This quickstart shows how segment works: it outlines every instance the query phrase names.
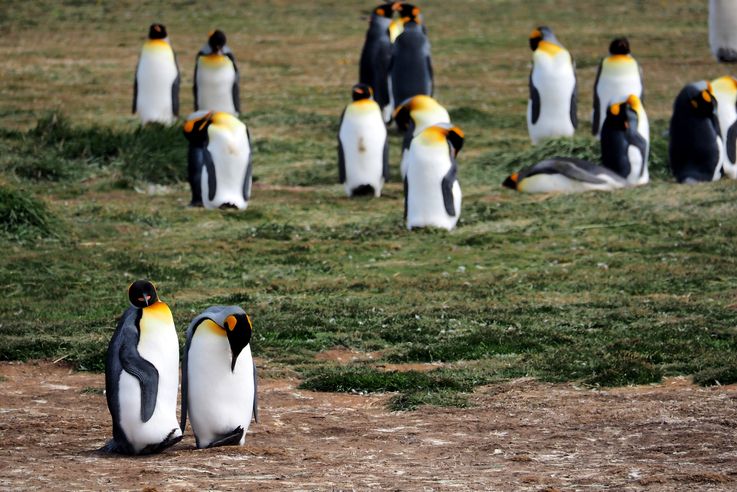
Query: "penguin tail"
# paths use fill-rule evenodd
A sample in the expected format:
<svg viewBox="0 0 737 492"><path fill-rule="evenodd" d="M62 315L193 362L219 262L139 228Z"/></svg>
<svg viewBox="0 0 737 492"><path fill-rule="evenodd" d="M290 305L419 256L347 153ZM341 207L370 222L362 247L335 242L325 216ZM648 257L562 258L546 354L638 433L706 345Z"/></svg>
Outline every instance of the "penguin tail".
<svg viewBox="0 0 737 492"><path fill-rule="evenodd" d="M376 195L374 187L370 185L360 185L352 190L351 197L359 196L374 196Z"/></svg>

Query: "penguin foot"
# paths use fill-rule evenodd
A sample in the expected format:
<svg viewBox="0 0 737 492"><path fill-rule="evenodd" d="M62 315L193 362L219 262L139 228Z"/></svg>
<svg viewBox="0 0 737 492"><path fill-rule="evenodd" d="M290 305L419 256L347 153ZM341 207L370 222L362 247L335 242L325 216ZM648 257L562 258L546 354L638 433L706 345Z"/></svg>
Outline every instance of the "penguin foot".
<svg viewBox="0 0 737 492"><path fill-rule="evenodd" d="M182 434L175 437L175 434L181 429L176 428L171 430L171 431L167 436L161 443L148 445L141 450L138 454L142 455L159 453L167 448L172 446L182 440L183 436Z"/></svg>
<svg viewBox="0 0 737 492"><path fill-rule="evenodd" d="M351 197L361 196L375 196L376 194L373 186L369 185L360 185L352 190Z"/></svg>
<svg viewBox="0 0 737 492"><path fill-rule="evenodd" d="M219 436L218 438L207 446L207 448L230 445L238 445L243 435L244 431L242 427L238 426L236 429L229 434Z"/></svg>
<svg viewBox="0 0 737 492"><path fill-rule="evenodd" d="M107 442L104 446L98 449L99 452L115 454L132 455L136 454L130 445L126 443L122 444L118 442L113 438Z"/></svg>
<svg viewBox="0 0 737 492"><path fill-rule="evenodd" d="M194 208L199 207L203 207L203 202L201 201L194 201L194 200L190 202L188 206Z"/></svg>
<svg viewBox="0 0 737 492"><path fill-rule="evenodd" d="M239 208L235 205L231 203L223 203L223 204L219 206L220 211L221 210L232 209L237 209Z"/></svg>
<svg viewBox="0 0 737 492"><path fill-rule="evenodd" d="M717 52L717 57L718 61L728 63L732 63L737 62L737 53L734 49L728 48L719 48Z"/></svg>

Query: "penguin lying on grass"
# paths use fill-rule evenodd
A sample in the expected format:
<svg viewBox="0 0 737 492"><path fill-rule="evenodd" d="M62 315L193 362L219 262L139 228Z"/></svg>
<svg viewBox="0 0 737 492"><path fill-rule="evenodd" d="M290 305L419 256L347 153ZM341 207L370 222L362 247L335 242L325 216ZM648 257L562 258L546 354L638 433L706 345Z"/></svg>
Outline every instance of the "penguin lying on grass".
<svg viewBox="0 0 737 492"><path fill-rule="evenodd" d="M627 187L628 183L622 176L602 166L580 159L564 157L554 157L536 163L510 175L502 184L508 188L527 193L573 193L594 190L607 191Z"/></svg>
<svg viewBox="0 0 737 492"><path fill-rule="evenodd" d="M142 124L153 122L165 124L170 124L175 121L179 113L179 96L180 76L176 57L170 44L165 26L161 24L152 24L149 29L148 39L144 44L137 64L134 83L132 112L139 114Z"/></svg>

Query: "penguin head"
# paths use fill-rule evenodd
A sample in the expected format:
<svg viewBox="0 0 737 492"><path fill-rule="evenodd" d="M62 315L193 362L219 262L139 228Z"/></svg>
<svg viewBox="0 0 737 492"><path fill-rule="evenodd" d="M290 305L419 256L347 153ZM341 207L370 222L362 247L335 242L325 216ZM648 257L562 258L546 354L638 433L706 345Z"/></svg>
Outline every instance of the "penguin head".
<svg viewBox="0 0 737 492"><path fill-rule="evenodd" d="M150 281L144 280L138 280L131 284L128 290L129 299L132 305L138 308L144 308L150 306L158 301L158 296L155 287Z"/></svg>
<svg viewBox="0 0 737 492"><path fill-rule="evenodd" d="M626 131L631 128L637 130L638 120L638 108L640 108L640 101L637 96L631 95L626 101L610 105L607 109L607 114L605 124L608 130Z"/></svg>
<svg viewBox="0 0 737 492"><path fill-rule="evenodd" d="M214 113L211 111L200 111L191 115L185 123L184 122L183 131L185 136L191 143L201 143L206 141L208 137L208 128L213 122Z"/></svg>
<svg viewBox="0 0 737 492"><path fill-rule="evenodd" d="M226 44L226 38L225 34L221 31L216 29L209 34L208 44L211 49L213 53L217 53L221 52Z"/></svg>
<svg viewBox="0 0 737 492"><path fill-rule="evenodd" d="M398 11L401 7L401 2L390 2L378 6L374 8L372 12L372 16L379 17L383 17L389 19L393 17L395 11Z"/></svg>
<svg viewBox="0 0 737 492"><path fill-rule="evenodd" d="M223 328L225 330L232 353L231 371L233 371L238 357L241 352L250 342L252 334L252 324L250 319L246 313L242 312L228 316L225 320Z"/></svg>
<svg viewBox="0 0 737 492"><path fill-rule="evenodd" d="M161 24L155 23L150 26L149 31L148 38L152 40L157 39L163 39L167 38L167 32L165 26Z"/></svg>
<svg viewBox="0 0 737 492"><path fill-rule="evenodd" d="M545 41L553 43L558 44L557 40L555 36L550 28L546 26L540 26L533 30L529 37L529 44L532 51L536 51L541 41Z"/></svg>
<svg viewBox="0 0 737 492"><path fill-rule="evenodd" d="M460 128L448 123L438 123L425 130L433 133L437 132L446 139L451 148L452 153L455 158L463 146L465 137L464 133Z"/></svg>
<svg viewBox="0 0 737 492"><path fill-rule="evenodd" d="M393 114L393 118L400 130L404 132L408 130L411 121L417 122L419 117L421 118L423 112L434 115L433 111L440 111L444 109L435 99L427 95L417 95L407 99L396 108ZM433 123L434 121L424 122L427 123Z"/></svg>
<svg viewBox="0 0 737 492"><path fill-rule="evenodd" d="M367 84L363 83L359 83L354 85L352 89L352 100L357 101L365 99L371 99L373 95L373 91L371 87Z"/></svg>
<svg viewBox="0 0 737 492"><path fill-rule="evenodd" d="M630 54L630 47L628 39L625 37L620 37L622 38L617 38L612 41L609 48L609 53L612 55L625 55Z"/></svg>
<svg viewBox="0 0 737 492"><path fill-rule="evenodd" d="M519 178L519 173L515 172L506 178L502 184L502 186L515 190L517 190L518 186Z"/></svg>
<svg viewBox="0 0 737 492"><path fill-rule="evenodd" d="M702 81L697 83L691 84L686 88L686 93L693 112L699 116L709 116L713 115L717 107L717 101L714 95L712 85L708 82Z"/></svg>

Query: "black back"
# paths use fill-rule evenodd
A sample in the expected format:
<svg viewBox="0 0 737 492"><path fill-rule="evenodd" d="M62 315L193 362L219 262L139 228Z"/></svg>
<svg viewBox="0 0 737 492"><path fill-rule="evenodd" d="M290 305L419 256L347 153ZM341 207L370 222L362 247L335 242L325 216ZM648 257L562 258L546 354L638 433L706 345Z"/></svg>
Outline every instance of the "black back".
<svg viewBox="0 0 737 492"><path fill-rule="evenodd" d="M383 108L390 102L388 83L389 69L392 52L392 47L388 31L388 27L391 21L385 17L372 14L371 21L366 36L360 59L359 82L364 83L372 87L375 101Z"/></svg>
<svg viewBox="0 0 737 492"><path fill-rule="evenodd" d="M397 38L392 48L391 73L392 86L394 101L403 101L419 94L433 95L433 72L432 68L430 44L420 25L414 22L408 22L403 33Z"/></svg>

